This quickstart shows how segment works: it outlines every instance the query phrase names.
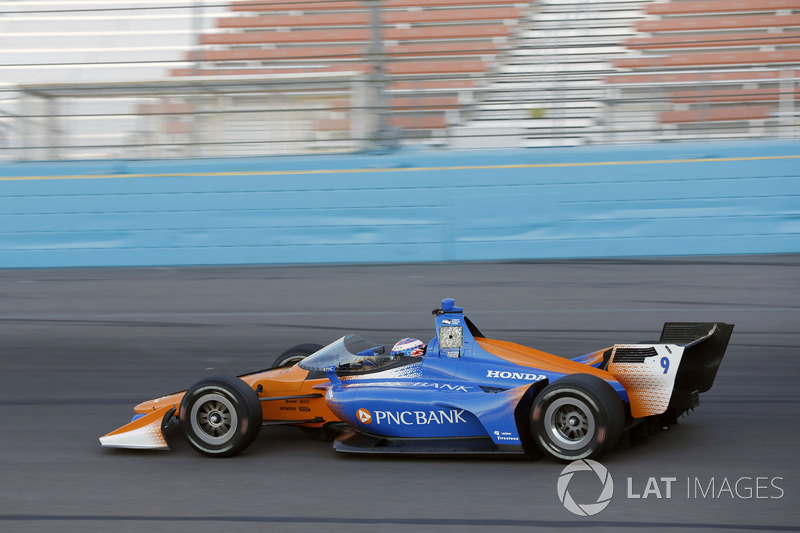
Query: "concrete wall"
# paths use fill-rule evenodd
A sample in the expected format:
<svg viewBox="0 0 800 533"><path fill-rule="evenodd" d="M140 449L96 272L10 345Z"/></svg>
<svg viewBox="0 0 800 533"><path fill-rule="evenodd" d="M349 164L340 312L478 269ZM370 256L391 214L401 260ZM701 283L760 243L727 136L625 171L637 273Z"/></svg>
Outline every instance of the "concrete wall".
<svg viewBox="0 0 800 533"><path fill-rule="evenodd" d="M178 161L118 161L0 164L0 267L35 267L344 262L386 262L771 253L800 252L800 142L753 142L749 143L463 152L401 151L393 154Z"/></svg>

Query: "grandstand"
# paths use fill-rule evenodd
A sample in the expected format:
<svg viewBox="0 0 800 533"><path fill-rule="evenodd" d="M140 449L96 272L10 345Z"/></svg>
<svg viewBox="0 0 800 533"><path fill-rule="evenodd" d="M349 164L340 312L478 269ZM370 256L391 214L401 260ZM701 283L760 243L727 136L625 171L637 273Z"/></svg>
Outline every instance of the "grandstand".
<svg viewBox="0 0 800 533"><path fill-rule="evenodd" d="M220 18L217 27L202 38L202 49L188 59L200 60L205 75L283 72L316 72L348 70L370 74L381 64L387 77L385 108L388 126L404 131L402 138L440 138L451 147L542 146L709 138L741 138L794 135L797 68L800 64L800 0L643 1L639 0L540 0L525 4L514 0L386 0L380 3L380 49L374 48L375 22L370 16L370 1L299 2L281 1L233 3L231 16ZM346 125L333 118L317 123L319 130L346 130ZM174 75L197 75L196 71L180 69Z"/></svg>
<svg viewBox="0 0 800 533"><path fill-rule="evenodd" d="M745 138L769 136L793 137L796 133L797 111L795 106L797 79L800 62L800 0L715 0L711 1L677 1L653 3L643 6L646 17L635 24L637 35L627 39L623 43L629 51L628 56L614 61L615 73L604 80L611 86L618 87L620 100L645 99L647 91L657 88L660 98L653 103L650 127L659 134L659 139L680 140L709 138Z"/></svg>
<svg viewBox="0 0 800 533"><path fill-rule="evenodd" d="M372 124L367 127L391 129L386 134L408 139L434 139L459 120L459 112L472 102L472 95L497 68L498 61L512 49L510 41L519 23L527 14L529 3L518 0L387 0L379 2L380 12L373 11L379 4L361 1L308 1L274 0L262 2L242 1L232 3L230 16L220 18L216 28L202 36L200 49L186 56L198 67L172 70L174 76L266 75L281 73L357 72L364 75L369 84L365 104L385 116L383 125ZM350 126L333 111L330 116L315 123L314 128L332 138L347 136Z"/></svg>
<svg viewBox="0 0 800 533"><path fill-rule="evenodd" d="M628 54L622 41L635 35L634 23L645 18L642 0L539 0L533 3L516 42L492 83L476 98L477 104L463 115L469 119L452 133L458 147L472 147L481 145L485 136L494 136L496 146L536 147L541 146L566 146L597 142L614 142L606 123L610 103L609 90L603 83L604 78L614 72L613 61Z"/></svg>
<svg viewBox="0 0 800 533"><path fill-rule="evenodd" d="M458 131L474 136L510 128L521 146L571 145L593 143L646 142L728 138L791 137L797 134L796 86L800 61L800 0L735 0L648 2L618 0L587 3L569 0L540 0L517 50L511 52L517 59L504 67L504 73L529 75L518 82L512 80L495 83L471 115L472 121Z"/></svg>
<svg viewBox="0 0 800 533"><path fill-rule="evenodd" d="M797 83L800 70L800 0L235 0L227 5L215 4L212 18L204 10L191 46L179 46L178 57L165 65L166 80L142 80L138 94L127 94L133 111L105 124L101 135L125 145L143 146L141 153L160 157L198 154L205 145L212 155L234 155L341 152L406 143L461 148L564 146L689 140L792 137L798 136ZM44 101L27 105L26 147L69 137L66 118L54 126L46 124L47 109L59 109L59 94L75 94L66 87L27 86L22 89L23 99ZM109 128L124 123L129 130L112 133ZM79 153L102 157L103 148ZM154 87L155 93L146 96L141 87ZM81 135L92 136L83 122Z"/></svg>

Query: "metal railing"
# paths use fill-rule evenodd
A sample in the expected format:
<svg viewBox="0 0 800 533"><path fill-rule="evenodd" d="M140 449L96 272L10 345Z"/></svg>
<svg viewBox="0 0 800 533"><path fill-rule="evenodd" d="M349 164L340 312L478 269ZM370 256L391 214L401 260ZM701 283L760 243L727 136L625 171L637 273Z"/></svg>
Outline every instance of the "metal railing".
<svg viewBox="0 0 800 533"><path fill-rule="evenodd" d="M617 84L568 84L544 76L496 75L491 88L458 88L450 99L441 97L454 91L424 88L431 78L420 79L417 87L388 97L389 106L394 96L403 100L402 107L377 109L364 103L370 79L357 73L256 78L181 79L167 82L45 85L0 88L4 103L0 117L0 158L7 160L200 157L350 152L410 144L463 148L555 146L725 139L792 138L800 137L799 79L784 72L767 81L756 72L752 79L666 83L654 87L649 82ZM390 125L400 116L405 127L386 128L381 146L375 143L376 116L382 116Z"/></svg>

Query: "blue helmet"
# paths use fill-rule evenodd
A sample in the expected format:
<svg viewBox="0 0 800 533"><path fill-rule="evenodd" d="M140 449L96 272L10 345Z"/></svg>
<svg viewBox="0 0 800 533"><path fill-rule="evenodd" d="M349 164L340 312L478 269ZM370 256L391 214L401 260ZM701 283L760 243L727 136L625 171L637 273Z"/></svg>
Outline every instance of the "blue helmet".
<svg viewBox="0 0 800 533"><path fill-rule="evenodd" d="M412 338L404 338L397 342L393 347L391 351L392 356L424 356L426 349L426 345L420 340Z"/></svg>

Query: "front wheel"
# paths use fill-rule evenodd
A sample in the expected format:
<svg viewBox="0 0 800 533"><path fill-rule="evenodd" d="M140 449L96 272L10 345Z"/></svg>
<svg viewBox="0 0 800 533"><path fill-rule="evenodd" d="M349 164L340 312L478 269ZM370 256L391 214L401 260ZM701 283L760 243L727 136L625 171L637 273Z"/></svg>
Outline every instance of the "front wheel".
<svg viewBox="0 0 800 533"><path fill-rule="evenodd" d="M273 364L272 369L293 366L315 352L323 348L321 345L310 343L306 343L295 346L287 350L280 355Z"/></svg>
<svg viewBox="0 0 800 533"><path fill-rule="evenodd" d="M610 385L598 377L586 374L576 374L563 377L544 388L534 401L531 411L531 426L534 440L541 450L554 458L565 461L598 457L615 446L623 432L625 420L625 411L620 397Z"/></svg>
<svg viewBox="0 0 800 533"><path fill-rule="evenodd" d="M219 376L200 381L187 391L181 403L179 419L187 442L198 452L209 457L228 457L238 454L252 443L259 434L262 423L262 412L257 393L241 379L227 376Z"/></svg>

